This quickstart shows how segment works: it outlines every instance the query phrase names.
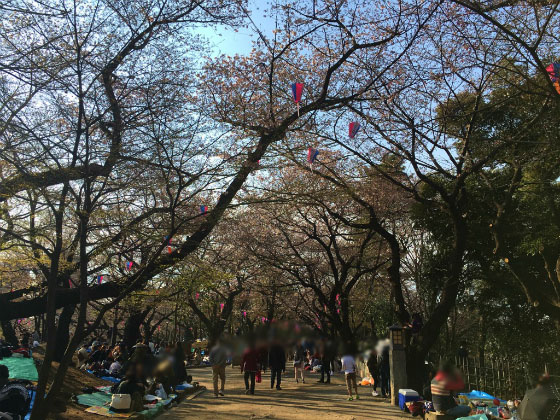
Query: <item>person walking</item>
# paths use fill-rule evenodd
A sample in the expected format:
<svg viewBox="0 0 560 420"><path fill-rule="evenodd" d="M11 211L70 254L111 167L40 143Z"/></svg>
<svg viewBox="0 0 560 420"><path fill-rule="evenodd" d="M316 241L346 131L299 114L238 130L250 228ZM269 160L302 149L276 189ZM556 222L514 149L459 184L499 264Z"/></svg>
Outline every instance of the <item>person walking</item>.
<svg viewBox="0 0 560 420"><path fill-rule="evenodd" d="M378 369L377 354L375 350L372 350L367 361L367 364L368 370L373 381L372 386L372 396L375 396L374 397L379 395L376 390L377 389L378 375Z"/></svg>
<svg viewBox="0 0 560 420"><path fill-rule="evenodd" d="M342 370L344 371L348 394L348 402L353 400L352 388L355 390L355 397L358 401L359 398L356 377L356 365L355 360L350 351L347 351L345 355L341 357L342 365ZM348 350L351 348L349 346Z"/></svg>
<svg viewBox="0 0 560 420"><path fill-rule="evenodd" d="M334 352L332 348L333 346L331 342L324 339L320 342L319 350L321 365L321 369L320 371L321 375L320 380L316 381L319 383L323 383L330 384L331 368L331 363L334 358ZM326 382L325 379L325 373L326 375Z"/></svg>
<svg viewBox="0 0 560 420"><path fill-rule="evenodd" d="M306 356L305 350L302 344L297 344L294 354L294 371L296 383L299 383L298 376L298 369L300 372L302 383L305 383L304 368Z"/></svg>
<svg viewBox="0 0 560 420"><path fill-rule="evenodd" d="M390 349L389 345L385 345L382 349L379 367L380 385L382 397L387 398L390 394L390 388L389 384L390 380L390 372L389 349Z"/></svg>
<svg viewBox="0 0 560 420"><path fill-rule="evenodd" d="M241 366L241 372L244 373L244 379L246 390L246 394L254 395L255 385L255 379L256 373L258 369L259 359L259 353L255 348L253 344L250 344L243 354ZM250 380L250 386L249 383L249 378Z"/></svg>
<svg viewBox="0 0 560 420"><path fill-rule="evenodd" d="M276 380L276 389L281 391L281 376L282 372L285 372L286 357L284 348L279 342L275 340L270 347L268 360L271 373L271 389L273 388Z"/></svg>
<svg viewBox="0 0 560 420"><path fill-rule="evenodd" d="M220 396L224 396L224 390L226 378L225 373L225 369L227 362L228 352L225 346L224 347L221 343L219 339L211 350L209 354L209 361L212 367L214 396L217 398ZM220 387L218 390L218 378L220 381Z"/></svg>

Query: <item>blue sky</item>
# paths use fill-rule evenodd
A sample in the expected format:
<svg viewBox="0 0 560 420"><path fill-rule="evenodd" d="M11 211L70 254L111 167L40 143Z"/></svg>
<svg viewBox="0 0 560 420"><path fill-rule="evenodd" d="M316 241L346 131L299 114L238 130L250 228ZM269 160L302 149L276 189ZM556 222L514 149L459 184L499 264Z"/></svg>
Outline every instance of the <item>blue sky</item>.
<svg viewBox="0 0 560 420"><path fill-rule="evenodd" d="M250 52L252 47L252 43L256 36L255 32L251 27L247 28L238 28L237 32L230 28L223 25L216 27L201 28L196 31L208 39L215 55L224 54L230 55L239 54L246 54ZM263 9L268 8L268 2L264 0L249 0L248 2L252 20L266 36L271 35L274 27L273 19L269 17L263 17Z"/></svg>

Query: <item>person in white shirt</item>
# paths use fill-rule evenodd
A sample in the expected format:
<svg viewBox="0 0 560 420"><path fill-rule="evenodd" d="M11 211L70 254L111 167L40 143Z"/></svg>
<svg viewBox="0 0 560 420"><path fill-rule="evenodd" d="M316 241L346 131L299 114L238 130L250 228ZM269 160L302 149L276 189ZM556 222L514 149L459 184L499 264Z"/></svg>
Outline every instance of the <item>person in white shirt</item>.
<svg viewBox="0 0 560 420"><path fill-rule="evenodd" d="M348 396L348 401L353 401L352 387L355 391L356 399L359 399L356 378L356 366L354 357L350 354L346 354L341 358L342 366L342 370L344 371L347 388L349 397Z"/></svg>

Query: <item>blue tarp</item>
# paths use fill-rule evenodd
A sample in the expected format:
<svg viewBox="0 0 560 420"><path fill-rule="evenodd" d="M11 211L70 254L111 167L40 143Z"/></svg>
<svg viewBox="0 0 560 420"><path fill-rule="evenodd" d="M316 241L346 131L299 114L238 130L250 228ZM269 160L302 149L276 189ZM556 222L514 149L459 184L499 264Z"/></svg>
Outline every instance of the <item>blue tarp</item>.
<svg viewBox="0 0 560 420"><path fill-rule="evenodd" d="M99 378L101 379L115 383L119 383L122 381L119 379L114 377L108 376L103 376Z"/></svg>
<svg viewBox="0 0 560 420"><path fill-rule="evenodd" d="M488 400L493 400L496 398L495 397L485 392L476 390L474 390L469 393L462 393L458 395L466 396L469 400L483 400L481 399ZM505 400L500 400L501 403L505 402Z"/></svg>
<svg viewBox="0 0 560 420"><path fill-rule="evenodd" d="M33 407L35 399L35 391L29 390L28 391L28 392L31 397L31 401L29 410L27 414L25 415L24 420L28 420L30 419L31 411Z"/></svg>

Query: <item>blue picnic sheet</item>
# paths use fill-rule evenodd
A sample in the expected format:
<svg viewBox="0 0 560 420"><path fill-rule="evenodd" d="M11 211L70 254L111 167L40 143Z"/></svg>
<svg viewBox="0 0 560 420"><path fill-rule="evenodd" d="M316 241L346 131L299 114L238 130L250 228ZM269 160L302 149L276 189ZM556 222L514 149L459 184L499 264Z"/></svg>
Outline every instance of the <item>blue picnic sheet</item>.
<svg viewBox="0 0 560 420"><path fill-rule="evenodd" d="M474 390L468 393L460 393L459 395L465 396L470 400L493 400L496 398L495 397L485 392L476 390ZM505 400L500 400L500 402L505 402Z"/></svg>
<svg viewBox="0 0 560 420"><path fill-rule="evenodd" d="M31 401L28 413L25 415L24 420L29 420L31 415L31 413L35 400L35 395L36 395L35 391L29 390L28 391L28 392L31 397Z"/></svg>

